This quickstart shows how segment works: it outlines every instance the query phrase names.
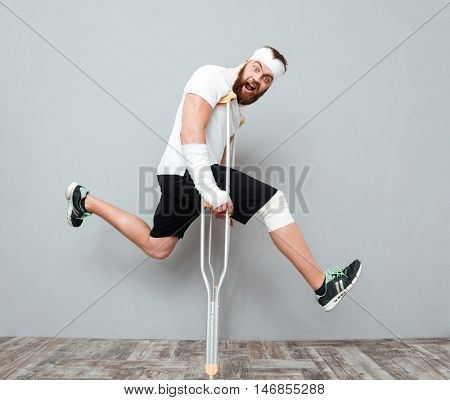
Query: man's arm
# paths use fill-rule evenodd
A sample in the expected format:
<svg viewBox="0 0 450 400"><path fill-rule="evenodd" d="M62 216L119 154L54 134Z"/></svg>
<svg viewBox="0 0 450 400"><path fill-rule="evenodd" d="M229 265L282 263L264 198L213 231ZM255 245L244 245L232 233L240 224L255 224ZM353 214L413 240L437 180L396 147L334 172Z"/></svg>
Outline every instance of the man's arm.
<svg viewBox="0 0 450 400"><path fill-rule="evenodd" d="M200 96L193 94L187 93L185 99L182 116L181 140L181 144L195 143L206 144L205 131L212 113L212 109L209 103ZM223 155L220 164L223 166L226 160L226 149L224 149ZM230 140L230 144L233 143L234 137L233 135Z"/></svg>
<svg viewBox="0 0 450 400"><path fill-rule="evenodd" d="M215 181L211 170L208 165L209 154L206 147L206 136L205 132L213 110L210 104L200 96L188 92L185 96L182 115L182 125L180 135L181 142L184 154L186 158L188 170L192 178L197 189L214 208L214 213L223 213L228 209L230 216L233 211L233 205L226 192L220 189Z"/></svg>
<svg viewBox="0 0 450 400"><path fill-rule="evenodd" d="M181 144L187 144L191 143L206 144L206 140L205 131L212 113L211 105L201 97L195 94L187 93L185 98L182 115Z"/></svg>

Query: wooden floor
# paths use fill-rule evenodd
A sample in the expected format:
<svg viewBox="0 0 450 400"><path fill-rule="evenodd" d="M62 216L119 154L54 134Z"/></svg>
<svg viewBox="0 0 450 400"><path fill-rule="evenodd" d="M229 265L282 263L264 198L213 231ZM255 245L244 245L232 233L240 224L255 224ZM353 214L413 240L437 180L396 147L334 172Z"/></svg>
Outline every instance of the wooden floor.
<svg viewBox="0 0 450 400"><path fill-rule="evenodd" d="M220 340L220 371L217 379L414 379L449 379L450 339L416 339L401 341L394 340L362 341L256 341ZM205 342L190 340L121 340L24 337L0 337L0 379L207 379L203 372Z"/></svg>

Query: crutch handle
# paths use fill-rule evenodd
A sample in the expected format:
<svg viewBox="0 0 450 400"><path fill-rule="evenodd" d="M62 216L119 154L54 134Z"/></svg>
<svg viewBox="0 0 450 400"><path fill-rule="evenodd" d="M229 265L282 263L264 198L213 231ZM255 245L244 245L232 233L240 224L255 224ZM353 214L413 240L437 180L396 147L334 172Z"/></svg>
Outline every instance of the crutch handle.
<svg viewBox="0 0 450 400"><path fill-rule="evenodd" d="M204 208L213 209L213 206L209 203L205 201L203 201L203 206Z"/></svg>

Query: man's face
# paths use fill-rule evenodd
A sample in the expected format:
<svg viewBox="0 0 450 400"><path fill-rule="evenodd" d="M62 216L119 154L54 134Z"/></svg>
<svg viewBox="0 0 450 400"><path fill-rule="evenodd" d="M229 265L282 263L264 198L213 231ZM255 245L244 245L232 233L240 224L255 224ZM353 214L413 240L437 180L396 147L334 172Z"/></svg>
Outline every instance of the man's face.
<svg viewBox="0 0 450 400"><path fill-rule="evenodd" d="M255 60L250 60L242 67L233 86L233 91L237 96L238 103L242 105L248 105L255 102L266 92L273 82L273 74L269 68L262 62Z"/></svg>

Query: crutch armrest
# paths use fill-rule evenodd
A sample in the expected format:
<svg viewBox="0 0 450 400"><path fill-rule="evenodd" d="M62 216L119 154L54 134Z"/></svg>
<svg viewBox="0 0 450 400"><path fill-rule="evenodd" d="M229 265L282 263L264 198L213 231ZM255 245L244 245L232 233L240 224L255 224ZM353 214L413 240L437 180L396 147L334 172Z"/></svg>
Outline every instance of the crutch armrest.
<svg viewBox="0 0 450 400"><path fill-rule="evenodd" d="M226 104L236 99L237 99L237 95L233 92L229 92L229 93L221 98L217 104Z"/></svg>

